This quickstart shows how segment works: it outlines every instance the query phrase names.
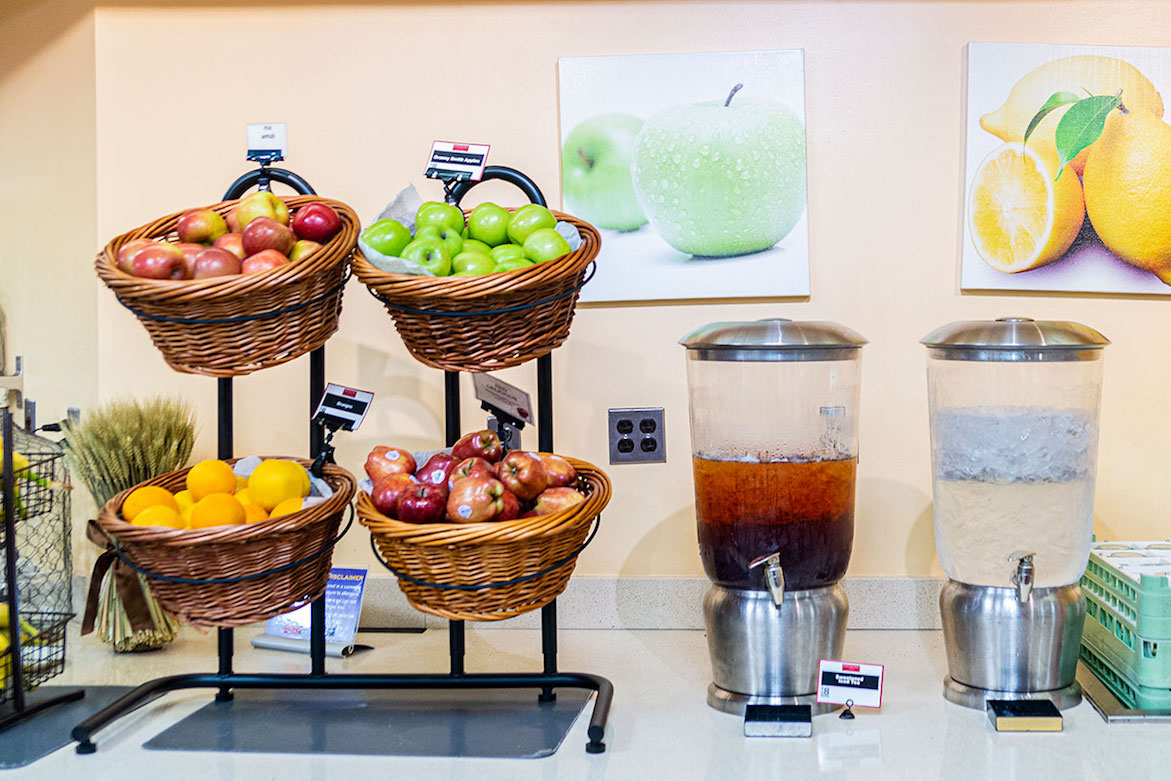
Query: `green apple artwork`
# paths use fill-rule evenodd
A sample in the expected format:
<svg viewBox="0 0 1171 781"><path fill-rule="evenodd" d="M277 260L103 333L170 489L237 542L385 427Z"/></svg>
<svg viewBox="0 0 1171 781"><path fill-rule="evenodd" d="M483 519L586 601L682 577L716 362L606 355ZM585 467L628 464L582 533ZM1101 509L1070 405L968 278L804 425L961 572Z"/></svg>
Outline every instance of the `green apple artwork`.
<svg viewBox="0 0 1171 781"><path fill-rule="evenodd" d="M799 50L759 52L561 58L559 65L562 123L562 189L564 209L602 230L603 240L594 281L582 290L582 301L608 301L809 295L803 56Z"/></svg>

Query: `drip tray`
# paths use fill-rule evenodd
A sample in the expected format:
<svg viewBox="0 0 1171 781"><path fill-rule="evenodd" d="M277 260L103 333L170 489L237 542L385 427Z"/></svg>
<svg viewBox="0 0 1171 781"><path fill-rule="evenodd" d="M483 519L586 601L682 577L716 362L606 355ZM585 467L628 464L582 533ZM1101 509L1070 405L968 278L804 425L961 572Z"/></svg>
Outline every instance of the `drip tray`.
<svg viewBox="0 0 1171 781"><path fill-rule="evenodd" d="M236 690L233 702L212 702L145 743L144 748L158 750L490 758L539 758L554 754L590 698L590 692L558 688L555 702L539 703L536 689L465 691L369 690L306 691L296 690Z"/></svg>
<svg viewBox="0 0 1171 781"><path fill-rule="evenodd" d="M1084 696L1089 699L1094 708L1108 724L1123 723L1171 723L1171 710L1135 709L1129 708L1116 697L1109 689L1084 663L1079 661L1077 668L1076 679L1082 686Z"/></svg>

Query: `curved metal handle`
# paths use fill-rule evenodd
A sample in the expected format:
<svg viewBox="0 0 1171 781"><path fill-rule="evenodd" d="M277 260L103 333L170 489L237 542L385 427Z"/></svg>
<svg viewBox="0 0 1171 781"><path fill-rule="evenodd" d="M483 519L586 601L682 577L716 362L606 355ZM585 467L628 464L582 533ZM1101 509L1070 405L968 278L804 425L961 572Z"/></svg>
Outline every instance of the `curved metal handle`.
<svg viewBox="0 0 1171 781"><path fill-rule="evenodd" d="M530 202L543 206L547 206L546 200L538 186L530 177L515 169L503 166L487 166L480 181L462 180L449 187L447 198L450 203L458 206L462 200L473 187L481 182L491 180L500 180L505 181L517 187L529 198Z"/></svg>
<svg viewBox="0 0 1171 781"><path fill-rule="evenodd" d="M1035 567L1033 559L1036 554L1032 552L1018 551L1010 555L1008 561L1017 561L1017 567L1011 579L1012 584L1016 587L1018 601L1023 604L1029 601L1035 578Z"/></svg>
<svg viewBox="0 0 1171 781"><path fill-rule="evenodd" d="M255 186L261 190L270 190L270 182L274 181L287 185L302 195L316 195L316 192L308 182L298 174L285 169L262 166L240 176L230 185L225 194L224 200L230 200L241 197Z"/></svg>
<svg viewBox="0 0 1171 781"><path fill-rule="evenodd" d="M755 559L749 565L749 571L759 566L765 566L765 578L766 586L778 610L782 606L784 598L785 584L783 569L780 563L779 551Z"/></svg>

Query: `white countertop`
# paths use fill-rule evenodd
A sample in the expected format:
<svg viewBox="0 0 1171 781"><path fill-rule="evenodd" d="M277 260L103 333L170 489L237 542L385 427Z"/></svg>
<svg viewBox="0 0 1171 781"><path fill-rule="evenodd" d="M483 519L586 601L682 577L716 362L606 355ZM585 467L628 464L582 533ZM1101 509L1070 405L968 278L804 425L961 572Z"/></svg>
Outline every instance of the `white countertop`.
<svg viewBox="0 0 1171 781"><path fill-rule="evenodd" d="M363 756L187 753L145 751L141 743L210 701L210 689L173 693L97 733L98 753L78 757L70 746L24 769L4 772L4 778L209 780L353 781L363 778L517 780L586 779L894 779L1005 779L1022 780L1171 779L1171 725L1135 724L1107 725L1087 701L1065 712L1064 733L998 734L991 729L984 713L952 705L941 697L941 681L946 672L941 631L850 631L846 638L845 659L887 665L882 710L858 709L855 721L842 721L834 714L815 717L812 739L743 738L741 719L711 710L704 702L710 674L704 633L697 631L570 630L561 632L560 669L602 674L615 684L615 696L603 755L584 753L589 705L554 756L534 760L389 758ZM68 670L50 683L130 684L167 674L215 670L215 636L185 628L179 640L165 652L117 656L90 638L70 637ZM446 665L446 632L430 630L421 634L368 634L359 639L377 648L346 660L327 660L330 672L443 672ZM468 632L468 671L539 671L540 634L532 630L474 631ZM308 668L308 657L250 648L251 629L237 631L236 667L243 671L294 672Z"/></svg>

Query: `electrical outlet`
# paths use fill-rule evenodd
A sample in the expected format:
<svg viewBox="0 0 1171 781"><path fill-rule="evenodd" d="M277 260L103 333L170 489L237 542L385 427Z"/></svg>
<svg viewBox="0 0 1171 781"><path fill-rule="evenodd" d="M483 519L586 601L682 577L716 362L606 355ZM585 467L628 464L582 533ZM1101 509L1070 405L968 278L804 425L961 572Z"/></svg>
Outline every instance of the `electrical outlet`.
<svg viewBox="0 0 1171 781"><path fill-rule="evenodd" d="M661 462L666 462L666 451L664 411L660 406L649 408L613 408L608 411L608 431L610 464Z"/></svg>

